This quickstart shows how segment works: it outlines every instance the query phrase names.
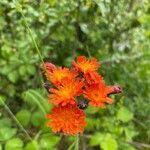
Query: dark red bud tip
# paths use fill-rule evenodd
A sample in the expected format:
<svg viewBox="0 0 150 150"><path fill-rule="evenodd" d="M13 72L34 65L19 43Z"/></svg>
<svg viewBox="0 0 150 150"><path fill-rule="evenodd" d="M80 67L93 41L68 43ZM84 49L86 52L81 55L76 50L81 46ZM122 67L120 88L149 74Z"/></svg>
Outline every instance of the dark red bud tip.
<svg viewBox="0 0 150 150"><path fill-rule="evenodd" d="M115 94L122 93L123 90L120 86L116 85L112 87L112 90L110 94Z"/></svg>
<svg viewBox="0 0 150 150"><path fill-rule="evenodd" d="M47 62L43 64L45 65L42 67L42 68L50 72L54 72L52 71L57 68L56 67L54 64Z"/></svg>

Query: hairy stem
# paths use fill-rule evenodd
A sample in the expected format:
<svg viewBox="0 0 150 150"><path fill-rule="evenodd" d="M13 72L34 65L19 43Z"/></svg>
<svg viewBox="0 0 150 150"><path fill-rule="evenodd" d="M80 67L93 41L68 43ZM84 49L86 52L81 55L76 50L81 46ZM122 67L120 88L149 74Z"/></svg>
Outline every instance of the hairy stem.
<svg viewBox="0 0 150 150"><path fill-rule="evenodd" d="M44 64L44 62L41 54L36 41L34 37L33 36L32 30L30 28L26 19L26 18L23 13L22 10L20 3L19 4L18 0L13 0L14 4L15 2L16 7L22 16L23 19L26 27L28 31L32 41L34 45L39 56L42 63Z"/></svg>
<svg viewBox="0 0 150 150"><path fill-rule="evenodd" d="M4 105L5 110L7 111L12 118L16 123L18 126L25 134L30 141L32 141L32 138L31 137L24 128L18 120L10 109L0 97L0 102L3 106Z"/></svg>
<svg viewBox="0 0 150 150"><path fill-rule="evenodd" d="M79 150L79 134L76 135L75 144L75 149L73 150Z"/></svg>

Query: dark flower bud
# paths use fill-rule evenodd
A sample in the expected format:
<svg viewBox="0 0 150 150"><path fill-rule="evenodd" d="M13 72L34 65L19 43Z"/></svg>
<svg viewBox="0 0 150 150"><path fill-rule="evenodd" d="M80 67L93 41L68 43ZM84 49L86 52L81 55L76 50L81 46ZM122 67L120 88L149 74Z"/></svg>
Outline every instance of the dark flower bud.
<svg viewBox="0 0 150 150"><path fill-rule="evenodd" d="M49 89L53 86L48 82L50 81L46 81L43 85L44 87L47 91L49 94Z"/></svg>
<svg viewBox="0 0 150 150"><path fill-rule="evenodd" d="M88 107L88 103L90 103L86 100L84 99L80 99L79 98L78 103L77 105L79 109L86 109Z"/></svg>

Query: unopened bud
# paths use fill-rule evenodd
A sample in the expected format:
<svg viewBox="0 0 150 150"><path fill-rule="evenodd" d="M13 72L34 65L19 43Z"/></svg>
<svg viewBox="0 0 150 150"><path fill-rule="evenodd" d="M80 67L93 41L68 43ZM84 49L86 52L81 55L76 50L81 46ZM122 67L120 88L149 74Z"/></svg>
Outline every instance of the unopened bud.
<svg viewBox="0 0 150 150"><path fill-rule="evenodd" d="M42 67L44 70L50 71L48 72L53 72L53 70L57 68L56 67L54 64L47 62L43 64L45 65Z"/></svg>
<svg viewBox="0 0 150 150"><path fill-rule="evenodd" d="M111 93L110 91L109 95L112 94L118 94L123 92L121 91L123 91L121 87L117 85L111 87Z"/></svg>
<svg viewBox="0 0 150 150"><path fill-rule="evenodd" d="M78 101L78 105L77 105L79 109L86 109L88 107L88 103L89 103L87 100L83 99L79 99Z"/></svg>
<svg viewBox="0 0 150 150"><path fill-rule="evenodd" d="M49 94L49 89L52 87L50 83L47 81L43 84L43 85Z"/></svg>

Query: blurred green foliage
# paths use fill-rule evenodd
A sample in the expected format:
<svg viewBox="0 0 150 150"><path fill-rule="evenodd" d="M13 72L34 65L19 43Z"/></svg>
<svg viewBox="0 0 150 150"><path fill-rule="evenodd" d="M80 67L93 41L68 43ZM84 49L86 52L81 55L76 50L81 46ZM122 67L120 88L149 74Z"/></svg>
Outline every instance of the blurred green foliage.
<svg viewBox="0 0 150 150"><path fill-rule="evenodd" d="M66 137L52 134L50 130L45 126L46 122L45 113L49 112L51 107L47 102L47 94L42 85L43 80L40 68L41 62L37 52L29 34L25 23L20 11L20 6L37 43L44 60L52 62L58 65L70 66L72 59L79 55L83 55L95 57L100 61L102 65L100 71L108 85L119 84L124 88L123 94L111 97L114 99L114 104L106 109L98 109L89 107L86 111L88 124L84 133L80 139L80 150L123 150L150 149L150 69L150 4L148 0L74 0L70 1L66 0L13 0L2 0L0 3L0 100L0 150L39 150L66 150L73 141L72 137ZM5 102L10 109L32 139L32 142L22 130L5 107L3 102Z"/></svg>

